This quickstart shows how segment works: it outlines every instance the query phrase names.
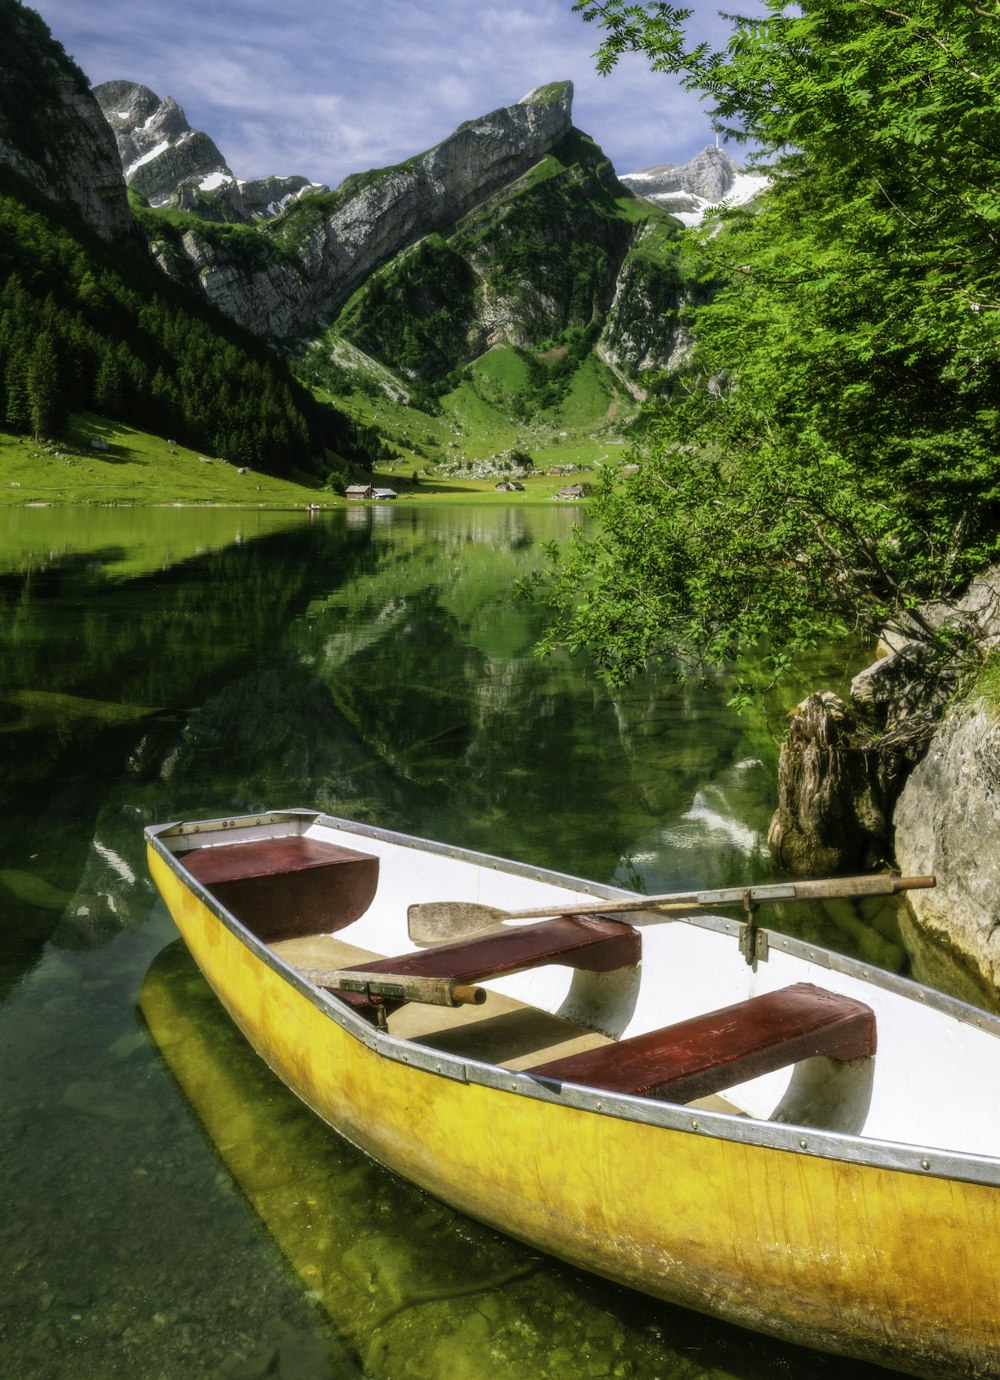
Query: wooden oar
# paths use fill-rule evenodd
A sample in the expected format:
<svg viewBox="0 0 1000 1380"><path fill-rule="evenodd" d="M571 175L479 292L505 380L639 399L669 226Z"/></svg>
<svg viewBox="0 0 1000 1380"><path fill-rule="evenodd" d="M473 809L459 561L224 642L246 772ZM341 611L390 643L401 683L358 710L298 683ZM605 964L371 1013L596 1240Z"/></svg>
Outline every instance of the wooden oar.
<svg viewBox="0 0 1000 1380"><path fill-rule="evenodd" d="M486 999L486 990L477 986L442 977L424 977L358 969L301 969L301 976L313 984L330 990L362 994L369 999L395 1000L405 1002L416 1002L453 1007L464 1004L482 1004Z"/></svg>
<svg viewBox="0 0 1000 1380"><path fill-rule="evenodd" d="M933 876L899 877L876 875L848 878L837 878L702 891L681 892L608 901L597 896L587 903L508 911L484 904L460 901L438 901L411 904L408 908L408 928L410 937L415 943L434 944L462 938L505 921L534 919L557 915L606 914L673 907L684 908L740 905L755 906L767 901L798 901L894 894L904 890L934 887L937 881Z"/></svg>

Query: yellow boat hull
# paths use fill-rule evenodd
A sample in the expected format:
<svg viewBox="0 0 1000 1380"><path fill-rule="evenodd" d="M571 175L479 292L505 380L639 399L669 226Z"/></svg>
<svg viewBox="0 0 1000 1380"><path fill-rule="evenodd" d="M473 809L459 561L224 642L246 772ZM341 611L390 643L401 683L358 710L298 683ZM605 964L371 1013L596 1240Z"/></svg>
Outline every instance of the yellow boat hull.
<svg viewBox="0 0 1000 1380"><path fill-rule="evenodd" d="M991 1186L809 1154L806 1131L796 1153L706 1134L695 1111L682 1127L644 1123L609 1115L522 1093L523 1079L465 1082L385 1055L376 1038L360 1038L348 1013L342 1024L217 917L152 847L149 857L152 874L200 969L249 1041L284 1082L332 1127L386 1166L463 1212L574 1264L659 1298L813 1348L868 1359L915 1375L982 1378L1000 1375L1000 1318L995 1243L1000 1237L1000 1191Z"/></svg>

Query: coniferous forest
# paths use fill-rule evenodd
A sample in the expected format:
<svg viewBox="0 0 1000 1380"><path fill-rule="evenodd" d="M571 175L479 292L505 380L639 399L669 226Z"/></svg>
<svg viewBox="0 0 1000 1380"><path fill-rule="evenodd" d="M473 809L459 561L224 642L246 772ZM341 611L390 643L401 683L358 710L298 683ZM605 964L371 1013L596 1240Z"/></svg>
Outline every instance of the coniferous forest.
<svg viewBox="0 0 1000 1380"><path fill-rule="evenodd" d="M279 475L297 471L320 475L326 450L370 466L375 440L331 408L321 405L293 378L282 359L172 284L148 261L141 243L110 248L66 216L61 220L11 173L4 173L0 207L0 417L8 428L38 436L58 435L68 412L88 410L167 436L235 463Z"/></svg>

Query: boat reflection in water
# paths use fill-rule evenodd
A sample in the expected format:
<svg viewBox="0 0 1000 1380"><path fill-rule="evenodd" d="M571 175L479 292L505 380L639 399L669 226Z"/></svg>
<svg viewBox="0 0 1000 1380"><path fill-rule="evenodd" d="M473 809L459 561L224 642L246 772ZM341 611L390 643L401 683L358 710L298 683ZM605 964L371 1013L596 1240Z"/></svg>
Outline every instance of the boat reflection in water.
<svg viewBox="0 0 1000 1380"><path fill-rule="evenodd" d="M227 1167L316 1302L321 1305L367 1375L401 1377L570 1374L581 1357L607 1356L611 1374L624 1346L630 1374L670 1374L660 1325L673 1323L675 1313L568 1271L450 1210L381 1168L326 1128L270 1073L231 1023L180 941L159 953L144 979L139 1002L145 1022L172 1074ZM717 1349L710 1336L689 1338L691 1320L681 1313L678 1322L687 1347ZM697 1322L693 1333L718 1330ZM685 1376L699 1374L686 1360Z"/></svg>
<svg viewBox="0 0 1000 1380"><path fill-rule="evenodd" d="M808 1380L839 1361L734 1329L575 1272L462 1216L377 1165L324 1126L266 1068L230 1021L180 940L161 951L146 973L139 1000L145 1023L174 1078L232 1176L337 1333L334 1351L355 1353L358 1375L406 1380L431 1377L529 1377L586 1374L704 1378L722 1375L757 1380L779 1371L788 1380ZM854 1374L876 1380L887 1372L861 1363Z"/></svg>

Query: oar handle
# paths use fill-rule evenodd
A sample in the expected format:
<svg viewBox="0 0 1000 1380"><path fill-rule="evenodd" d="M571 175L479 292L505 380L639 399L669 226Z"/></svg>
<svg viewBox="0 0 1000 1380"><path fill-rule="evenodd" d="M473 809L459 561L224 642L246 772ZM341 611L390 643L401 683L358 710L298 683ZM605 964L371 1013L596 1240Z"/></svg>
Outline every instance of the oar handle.
<svg viewBox="0 0 1000 1380"><path fill-rule="evenodd" d="M483 1004L488 994L484 988L446 978L413 976L357 969L342 970L300 969L301 976L314 985L335 991L351 992L382 1000L412 1001L452 1007L464 1004Z"/></svg>

